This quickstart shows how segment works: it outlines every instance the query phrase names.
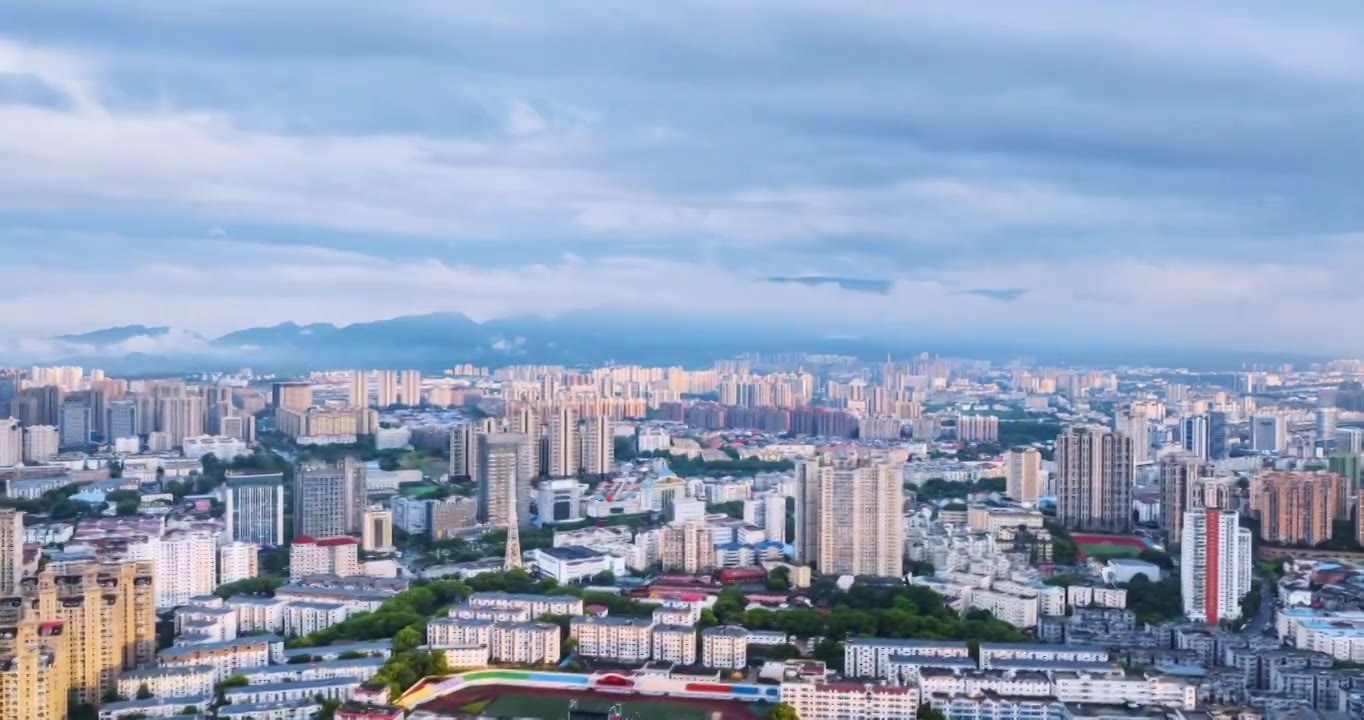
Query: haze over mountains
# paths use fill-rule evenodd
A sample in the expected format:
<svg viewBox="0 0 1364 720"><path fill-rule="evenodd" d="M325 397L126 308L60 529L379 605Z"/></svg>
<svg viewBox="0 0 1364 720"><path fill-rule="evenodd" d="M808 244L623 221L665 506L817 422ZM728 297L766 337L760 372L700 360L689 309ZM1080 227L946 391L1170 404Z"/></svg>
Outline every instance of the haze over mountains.
<svg viewBox="0 0 1364 720"><path fill-rule="evenodd" d="M721 318L589 309L553 316L515 316L478 322L456 311L415 315L346 325L286 323L248 328L213 337L185 329L159 326L129 325L43 339L27 339L0 346L0 363L54 362L95 366L126 373L187 372L244 367L283 373L337 367L411 367L433 372L463 362L494 366L527 363L574 365L611 362L690 366L709 365L714 359L746 352L793 352L849 354L867 358L923 352L1007 361L1021 354L1053 362L1085 363L1112 360L1226 369L1244 362L1306 361L1318 358L1249 352L1217 352L1169 348L1052 346L1012 342L989 336L930 337L891 333L872 338L856 335L837 335L745 316L741 311Z"/></svg>

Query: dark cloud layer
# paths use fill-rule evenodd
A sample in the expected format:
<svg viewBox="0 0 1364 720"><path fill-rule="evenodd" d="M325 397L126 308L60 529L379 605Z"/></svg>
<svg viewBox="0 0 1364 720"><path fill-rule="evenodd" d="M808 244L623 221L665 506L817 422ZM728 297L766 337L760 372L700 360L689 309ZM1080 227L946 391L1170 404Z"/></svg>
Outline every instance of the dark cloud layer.
<svg viewBox="0 0 1364 720"><path fill-rule="evenodd" d="M0 225L6 245L44 237L11 256L39 270L83 263L57 254L55 238L107 236L134 273L171 260L191 262L198 246L235 247L245 262L258 247L315 248L395 263L519 277L550 267L567 283L608 276L631 263L666 264L675 274L716 280L733 293L801 292L829 324L851 322L870 297L882 298L905 329L933 326L914 299L932 291L972 304L1005 332L1076 337L1077 319L1112 316L1114 302L1143 317L1118 323L1142 342L1257 342L1253 333L1216 338L1150 318L1191 303L1233 321L1250 301L1275 305L1252 314L1279 344L1315 343L1328 328L1302 324L1357 301L1354 278L1364 269L1364 210L1356 189L1364 183L1364 5L1334 0L1303 8L1277 2L1011 3L716 2L349 2L41 3L0 1L0 136L0 153L16 171L0 181ZM508 300L490 291L442 299L446 303L486 302L490 313L545 310L543 286L529 284ZM319 284L315 307L327 307L326 285ZM875 287L843 281L876 277Z"/></svg>

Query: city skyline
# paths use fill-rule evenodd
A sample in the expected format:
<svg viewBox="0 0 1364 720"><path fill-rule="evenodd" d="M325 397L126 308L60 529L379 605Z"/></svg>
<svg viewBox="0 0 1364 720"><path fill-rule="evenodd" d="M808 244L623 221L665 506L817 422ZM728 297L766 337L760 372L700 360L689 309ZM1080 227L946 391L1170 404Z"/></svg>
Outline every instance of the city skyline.
<svg viewBox="0 0 1364 720"><path fill-rule="evenodd" d="M0 146L12 170L0 184L0 239L13 280L0 305L0 339L8 349L61 334L138 322L210 335L287 321L347 323L432 311L461 311L476 320L597 308L799 319L822 334L912 333L929 339L988 335L997 340L1348 353L1364 350L1334 319L1364 309L1352 279L1364 265L1348 188L1358 185L1359 58L1358 5L1329 2L1310 15L1268 3L1120 6L1056 1L1025 9L1012 5L848 7L815 2L573 8L552 3L531 14L495 6L379 12L351 3L192 7L143 2L112 8L17 6L0 35ZM1194 307L1215 322L1177 323ZM708 17L704 35L687 18Z"/></svg>

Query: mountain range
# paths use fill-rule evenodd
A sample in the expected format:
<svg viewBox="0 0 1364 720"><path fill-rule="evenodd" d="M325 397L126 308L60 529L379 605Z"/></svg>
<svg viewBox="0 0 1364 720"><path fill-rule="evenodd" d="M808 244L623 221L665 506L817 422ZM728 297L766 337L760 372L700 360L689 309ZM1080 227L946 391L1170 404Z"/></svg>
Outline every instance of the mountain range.
<svg viewBox="0 0 1364 720"><path fill-rule="evenodd" d="M1011 342L964 328L960 337L911 337L890 328L874 337L820 334L792 318L787 322L750 317L739 308L729 315L706 317L610 310L582 310L552 316L515 316L478 322L456 312L411 315L346 325L285 323L239 330L215 338L179 328L129 325L0 346L0 365L31 363L77 364L127 375L205 371L231 371L245 366L264 372L293 373L319 368L372 367L415 368L432 373L462 362L495 367L511 364L601 365L611 362L696 367L745 352L771 353L794 352L854 355L867 359L929 351L950 356L1007 360L1025 353L1040 362L1120 365L1143 363L1225 370L1246 362L1302 362L1320 358L1265 353L1138 347L1036 347Z"/></svg>

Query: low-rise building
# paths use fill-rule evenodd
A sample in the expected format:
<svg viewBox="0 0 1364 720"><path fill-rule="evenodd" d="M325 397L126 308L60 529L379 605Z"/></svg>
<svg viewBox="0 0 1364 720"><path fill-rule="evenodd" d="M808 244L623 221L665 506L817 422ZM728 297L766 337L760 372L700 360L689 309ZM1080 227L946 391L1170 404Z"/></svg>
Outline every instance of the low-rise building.
<svg viewBox="0 0 1364 720"><path fill-rule="evenodd" d="M215 666L206 665L186 665L150 668L123 673L118 679L117 690L120 696L130 698L136 697L143 687L156 698L195 698L213 695L216 679Z"/></svg>
<svg viewBox="0 0 1364 720"><path fill-rule="evenodd" d="M691 625L664 624L654 626L653 633L652 660L663 661L684 665L694 665L697 659L696 628Z"/></svg>
<svg viewBox="0 0 1364 720"><path fill-rule="evenodd" d="M788 682L781 685L781 700L793 707L798 717L823 719L828 718L857 719L868 718L913 718L917 716L919 705L919 690L914 687L852 683Z"/></svg>
<svg viewBox="0 0 1364 720"><path fill-rule="evenodd" d="M740 626L719 626L708 628L702 631L702 665L709 668L732 669L741 669L747 666L747 657L748 631Z"/></svg>
<svg viewBox="0 0 1364 720"><path fill-rule="evenodd" d="M650 620L635 618L603 616L573 617L570 623L570 635L577 643L577 652L585 657L607 659L622 663L641 663L649 660L652 654L653 624Z"/></svg>

